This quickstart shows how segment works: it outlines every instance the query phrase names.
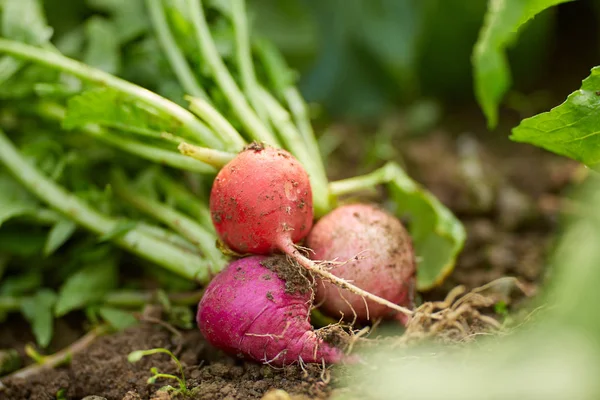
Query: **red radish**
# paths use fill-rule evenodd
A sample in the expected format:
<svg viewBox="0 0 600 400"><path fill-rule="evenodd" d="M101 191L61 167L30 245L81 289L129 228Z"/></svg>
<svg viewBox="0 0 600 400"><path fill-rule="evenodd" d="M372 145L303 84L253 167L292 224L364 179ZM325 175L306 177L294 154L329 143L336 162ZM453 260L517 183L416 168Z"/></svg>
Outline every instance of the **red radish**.
<svg viewBox="0 0 600 400"><path fill-rule="evenodd" d="M239 253L262 254L271 254L278 250L289 255L301 265L324 278L354 293L411 316L411 311L390 301L383 299L357 287L325 270L304 255L295 247L294 243L304 239L312 227L313 217L312 192L308 175L299 161L286 151L254 143L243 150L220 170L213 184L210 197L210 207L212 220L219 237L229 248Z"/></svg>
<svg viewBox="0 0 600 400"><path fill-rule="evenodd" d="M197 319L198 326L206 339L212 344L230 354L276 366L288 365L301 360L306 363L338 363L346 358L341 350L330 345L319 338L309 323L309 312L312 305L312 281L304 270L291 265L284 256L250 256L232 262L210 282L199 304Z"/></svg>
<svg viewBox="0 0 600 400"><path fill-rule="evenodd" d="M380 208L366 204L351 204L337 208L318 221L307 238L307 245L314 251L312 258L322 260L335 260L342 263L334 263L330 272L339 277L352 282L361 288L399 305L410 307L413 299L415 272L415 259L410 236L398 219ZM342 315L347 319L356 318L361 321L390 316L390 308L339 288L329 282L317 282L316 301L325 312L335 317ZM401 319L406 316L400 313Z"/></svg>
<svg viewBox="0 0 600 400"><path fill-rule="evenodd" d="M220 238L227 246L238 253L269 254L301 240L306 236L312 227L313 217L312 193L308 175L298 160L285 150L253 144L249 146L220 170L213 184L210 199L210 207L213 223Z"/></svg>

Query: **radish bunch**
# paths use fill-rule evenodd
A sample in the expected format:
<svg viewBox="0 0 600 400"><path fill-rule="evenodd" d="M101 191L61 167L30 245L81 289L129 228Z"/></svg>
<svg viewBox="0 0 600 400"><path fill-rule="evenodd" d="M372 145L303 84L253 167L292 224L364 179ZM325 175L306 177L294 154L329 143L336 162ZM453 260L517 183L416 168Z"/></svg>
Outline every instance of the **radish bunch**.
<svg viewBox="0 0 600 400"><path fill-rule="evenodd" d="M315 292L324 310L334 316L354 317L361 320L383 317L397 317L404 321L410 312L405 306L409 306L412 295L415 264L409 236L396 218L374 207L365 205L343 206L323 217L313 229L312 193L308 175L299 161L286 151L253 143L220 170L214 182L210 198L210 208L213 223L220 240L236 253L256 255L234 261L211 281L198 308L197 321L200 329L210 343L230 353L279 366L297 362L338 362L345 359L341 350L327 344L316 335L308 322ZM308 236L308 246L315 250L311 260L295 245ZM296 280L301 276L305 285L290 289L290 277ZM275 272L287 268L298 273L285 275ZM275 253L284 253L289 259L282 257L265 257Z"/></svg>

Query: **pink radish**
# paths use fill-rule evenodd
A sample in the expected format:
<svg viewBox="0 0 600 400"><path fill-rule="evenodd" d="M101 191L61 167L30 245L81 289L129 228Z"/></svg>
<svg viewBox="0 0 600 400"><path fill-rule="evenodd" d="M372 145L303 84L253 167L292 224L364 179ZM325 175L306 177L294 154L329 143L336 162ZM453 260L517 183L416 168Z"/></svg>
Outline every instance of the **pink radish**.
<svg viewBox="0 0 600 400"><path fill-rule="evenodd" d="M210 197L210 207L213 223L220 239L231 249L239 253L262 254L271 254L278 250L289 255L301 265L331 282L356 294L408 315L413 314L410 310L359 288L327 271L299 251L294 244L306 237L312 227L313 219L312 193L308 175L299 161L286 151L254 143L243 150L220 170L213 184Z"/></svg>
<svg viewBox="0 0 600 400"><path fill-rule="evenodd" d="M289 264L284 256L250 256L232 262L210 282L199 304L197 316L197 323L205 338L216 347L230 354L276 366L282 366L301 361L305 363L338 363L346 358L341 350L326 343L313 331L309 321L309 312L312 305L312 282L303 270Z"/></svg>
<svg viewBox="0 0 600 400"><path fill-rule="evenodd" d="M380 208L366 204L351 204L339 207L320 219L315 225L307 238L307 245L314 251L312 258L320 260L335 260L340 263L332 263L331 273L352 283L367 291L397 304L407 307L411 306L415 282L415 259L410 236L398 219ZM357 319L361 321L391 316L389 307L387 307L337 287L329 282L319 281L317 285L316 302L322 310L334 317L344 316L347 320ZM404 320L404 314L398 314Z"/></svg>

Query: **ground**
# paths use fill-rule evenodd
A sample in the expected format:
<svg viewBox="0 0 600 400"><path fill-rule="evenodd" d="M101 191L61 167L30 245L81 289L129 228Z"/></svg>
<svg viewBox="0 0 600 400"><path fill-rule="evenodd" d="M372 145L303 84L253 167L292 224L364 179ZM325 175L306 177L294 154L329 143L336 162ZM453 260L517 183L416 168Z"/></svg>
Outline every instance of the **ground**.
<svg viewBox="0 0 600 400"><path fill-rule="evenodd" d="M545 277L545 258L558 222L557 216L562 203L557 198L580 172L576 164L527 145L511 143L504 134L484 135L452 135L444 131L436 131L410 140L401 140L398 146L402 160L410 175L427 187L463 221L468 233L467 243L454 271L438 289L421 294L421 300L442 300L456 285L464 285L466 289L478 287L500 277L516 276L534 293ZM153 385L147 383L151 367L156 367L160 372L177 374L176 366L163 354L146 357L134 365L126 360L129 351L158 347L164 347L174 351L184 365L188 386L196 389L194 399L274 399L289 399L285 393L268 392L274 389L283 389L295 399L326 399L337 389L336 381L342 370L324 370L319 366L276 369L232 359L207 345L195 329L177 336L159 324L145 323L118 334L100 337L86 351L74 356L70 365L54 369L24 380L10 379L5 381L6 387L0 398L37 400L54 398L62 388L67 399L78 399L92 394L115 400L165 399L170 397L156 392L163 385L176 383L162 380ZM329 168L332 177L339 178L357 172L364 153L351 139L356 132L351 129L341 128L347 137L344 144L334 152ZM16 347L21 350L30 339L27 326L17 319L11 319L0 333L0 348ZM75 339L81 332L80 320L61 320L58 336L65 344Z"/></svg>

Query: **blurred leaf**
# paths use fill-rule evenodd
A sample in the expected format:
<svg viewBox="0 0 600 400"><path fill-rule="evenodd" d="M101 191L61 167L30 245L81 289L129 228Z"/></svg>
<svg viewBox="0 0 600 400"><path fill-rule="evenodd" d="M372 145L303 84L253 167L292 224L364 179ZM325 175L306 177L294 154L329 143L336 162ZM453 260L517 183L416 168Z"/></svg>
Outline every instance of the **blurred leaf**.
<svg viewBox="0 0 600 400"><path fill-rule="evenodd" d="M403 170L394 164L388 164L393 166L390 170L390 181L388 189L396 208L396 214L400 216L410 216L409 229L418 259L417 278L417 289L421 291L428 290L440 284L449 274L453 270L457 256L462 249L466 238L466 233L462 224L438 199L407 176Z"/></svg>
<svg viewBox="0 0 600 400"><path fill-rule="evenodd" d="M2 35L8 38L33 45L40 45L46 42L51 38L53 30L47 24L44 13L39 0L6 0L3 2L2 25Z"/></svg>
<svg viewBox="0 0 600 400"><path fill-rule="evenodd" d="M583 81L581 89L572 93L565 102L549 111L524 120L512 132L511 139L517 142L523 142L532 144L553 152L572 158L589 166L593 166L600 163L600 137L598 129L600 125L600 67L596 67L591 70L591 75Z"/></svg>
<svg viewBox="0 0 600 400"><path fill-rule="evenodd" d="M114 74L118 73L120 68L120 47L115 26L105 18L95 16L86 21L85 30L87 38L87 45L83 60L87 64L109 73Z"/></svg>
<svg viewBox="0 0 600 400"><path fill-rule="evenodd" d="M31 231L21 226L8 226L0 229L0 252L11 254L16 256L29 257L41 254L47 238L46 232L36 231Z"/></svg>
<svg viewBox="0 0 600 400"><path fill-rule="evenodd" d="M25 189L9 176L0 172L0 228L3 223L10 219L36 210L40 206L37 202Z"/></svg>
<svg viewBox="0 0 600 400"><path fill-rule="evenodd" d="M42 286L42 277L40 271L33 271L31 272L27 272L19 275L6 277L0 286L0 295L7 296L16 296L30 293Z"/></svg>
<svg viewBox="0 0 600 400"><path fill-rule="evenodd" d="M127 220L123 220L118 223L112 230L99 237L98 240L99 243L108 241L124 235L128 232L133 229L137 226L137 221Z"/></svg>
<svg viewBox="0 0 600 400"><path fill-rule="evenodd" d="M52 291L48 289L42 289L33 296L23 299L21 303L21 310L24 316L32 326L33 331L39 346L44 348L48 346L52 337L53 331L53 315L52 311L57 298L56 294Z"/></svg>
<svg viewBox="0 0 600 400"><path fill-rule="evenodd" d="M484 24L474 49L473 58L476 97L487 118L489 128L495 128L498 121L498 107L504 95L509 88L511 83L510 71L505 51L516 39L519 28L537 14L552 6L573 0L490 0Z"/></svg>
<svg viewBox="0 0 600 400"><path fill-rule="evenodd" d="M72 236L78 226L72 221L67 219L62 219L55 224L50 231L46 242L44 248L43 255L48 256L52 254L59 248Z"/></svg>
<svg viewBox="0 0 600 400"><path fill-rule="evenodd" d="M149 27L149 23L146 14L143 0L87 0L86 3L91 7L99 11L105 12L109 14L114 24L114 31L119 37L120 43L124 43L136 38L146 31Z"/></svg>
<svg viewBox="0 0 600 400"><path fill-rule="evenodd" d="M159 133L165 131L176 134L179 127L175 121L161 115L156 111L144 105L140 105L121 93L107 88L94 88L74 97L69 100L66 117L63 121L63 127L71 129L93 123L119 129L136 130L150 130Z"/></svg>
<svg viewBox="0 0 600 400"><path fill-rule="evenodd" d="M109 307L99 307L98 312L102 318L108 322L111 326L117 330L123 330L129 327L134 325L138 322L136 318L129 312L124 311L117 308Z"/></svg>
<svg viewBox="0 0 600 400"><path fill-rule="evenodd" d="M55 315L59 317L73 310L92 304L101 300L108 291L115 288L118 280L118 270L114 259L108 258L99 262L88 265L71 275L61 287L55 309Z"/></svg>

